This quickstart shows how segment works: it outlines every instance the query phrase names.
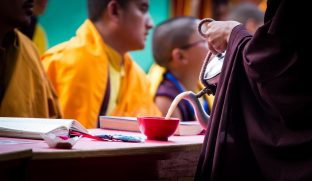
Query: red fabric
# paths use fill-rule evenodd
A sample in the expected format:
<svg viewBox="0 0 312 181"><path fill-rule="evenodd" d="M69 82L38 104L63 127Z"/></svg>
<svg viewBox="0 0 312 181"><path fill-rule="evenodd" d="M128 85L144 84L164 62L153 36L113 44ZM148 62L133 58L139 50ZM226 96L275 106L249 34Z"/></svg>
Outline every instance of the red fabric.
<svg viewBox="0 0 312 181"><path fill-rule="evenodd" d="M302 35L308 35L312 31L310 27L300 28L301 22L309 22L308 17L302 15L308 5L301 3L295 3L285 0L269 0L264 24L252 38L242 26L235 27L232 32L215 98L213 109L204 142L203 149L197 169L196 180L303 180L312 180L312 92L310 74L310 63L309 48L303 44L312 40L309 35L302 39Z"/></svg>

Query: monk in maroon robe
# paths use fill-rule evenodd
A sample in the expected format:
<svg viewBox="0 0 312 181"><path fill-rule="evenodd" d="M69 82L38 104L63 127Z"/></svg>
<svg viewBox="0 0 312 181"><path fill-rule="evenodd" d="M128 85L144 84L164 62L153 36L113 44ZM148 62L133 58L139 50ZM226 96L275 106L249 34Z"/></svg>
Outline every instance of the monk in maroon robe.
<svg viewBox="0 0 312 181"><path fill-rule="evenodd" d="M309 6L304 2L297 2L286 0L268 0L268 6L265 16L265 24L259 28L253 37L240 25L236 22L230 21L225 22L219 21L210 22L207 28L207 40L211 51L216 53L226 51L226 55L219 81L212 112L196 174L196 180L248 180L252 181L259 180L312 180L312 88L311 69L310 65L311 59L308 55L310 47L304 44L311 43L311 25L304 25L312 20L307 16Z"/></svg>

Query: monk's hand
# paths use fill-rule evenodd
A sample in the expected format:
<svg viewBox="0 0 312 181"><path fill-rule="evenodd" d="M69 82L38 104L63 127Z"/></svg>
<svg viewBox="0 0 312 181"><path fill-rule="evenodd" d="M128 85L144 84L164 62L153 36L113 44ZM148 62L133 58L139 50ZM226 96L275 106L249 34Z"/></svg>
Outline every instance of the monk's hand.
<svg viewBox="0 0 312 181"><path fill-rule="evenodd" d="M214 54L218 54L222 53L226 50L231 32L234 27L240 24L239 22L233 21L213 21L211 22L206 24L205 38L207 39L209 50Z"/></svg>

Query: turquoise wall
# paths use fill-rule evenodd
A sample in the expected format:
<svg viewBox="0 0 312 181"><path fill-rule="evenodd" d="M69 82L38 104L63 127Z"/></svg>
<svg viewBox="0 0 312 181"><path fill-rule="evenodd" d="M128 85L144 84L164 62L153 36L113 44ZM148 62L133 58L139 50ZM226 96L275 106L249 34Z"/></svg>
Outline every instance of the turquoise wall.
<svg viewBox="0 0 312 181"><path fill-rule="evenodd" d="M45 29L47 34L50 47L67 40L74 35L77 28L83 23L87 16L86 7L86 0L49 0L45 13L39 19L39 21ZM145 49L140 51L130 52L131 55L136 62L147 72L149 68L153 61L151 46L151 41L152 29L148 36ZM150 0L150 13L153 19L155 25L169 17L169 0Z"/></svg>

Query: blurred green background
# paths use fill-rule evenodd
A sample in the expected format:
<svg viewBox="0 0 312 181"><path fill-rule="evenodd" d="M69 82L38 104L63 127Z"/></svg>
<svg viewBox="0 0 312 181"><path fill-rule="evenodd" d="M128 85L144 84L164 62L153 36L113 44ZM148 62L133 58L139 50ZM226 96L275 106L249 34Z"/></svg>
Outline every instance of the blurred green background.
<svg viewBox="0 0 312 181"><path fill-rule="evenodd" d="M50 47L67 40L74 36L77 28L82 24L87 17L87 5L86 0L49 0L45 13L39 17L39 21L44 28L47 34L49 46ZM153 62L152 52L151 47L151 36L153 31L152 29L149 33L147 40L146 45L144 50L131 52L130 53L134 60L147 72L150 66ZM150 0L150 13L153 19L155 25L168 18L169 16L169 6L170 0Z"/></svg>

